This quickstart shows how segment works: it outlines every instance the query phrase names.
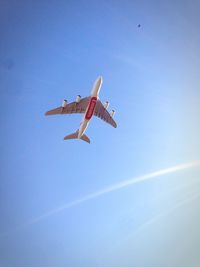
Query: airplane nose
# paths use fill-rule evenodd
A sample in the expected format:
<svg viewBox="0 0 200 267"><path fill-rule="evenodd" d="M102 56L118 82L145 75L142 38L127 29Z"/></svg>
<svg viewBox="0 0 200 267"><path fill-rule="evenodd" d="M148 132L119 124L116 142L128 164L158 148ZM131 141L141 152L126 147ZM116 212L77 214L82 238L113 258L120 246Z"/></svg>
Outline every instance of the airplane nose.
<svg viewBox="0 0 200 267"><path fill-rule="evenodd" d="M101 84L103 81L103 77L101 76L99 76L99 80Z"/></svg>
<svg viewBox="0 0 200 267"><path fill-rule="evenodd" d="M102 84L103 80L102 76L98 76L94 83L91 93L92 96L98 97L99 92Z"/></svg>
<svg viewBox="0 0 200 267"><path fill-rule="evenodd" d="M101 86L103 82L103 77L101 76L99 76L97 80L97 83L95 83L99 86L97 87L101 87Z"/></svg>

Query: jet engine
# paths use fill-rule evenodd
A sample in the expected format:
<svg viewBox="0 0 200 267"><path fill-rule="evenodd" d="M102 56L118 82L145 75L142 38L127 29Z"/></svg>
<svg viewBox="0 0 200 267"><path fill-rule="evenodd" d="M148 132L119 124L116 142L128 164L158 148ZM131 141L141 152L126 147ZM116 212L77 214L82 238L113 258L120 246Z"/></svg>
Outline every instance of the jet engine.
<svg viewBox="0 0 200 267"><path fill-rule="evenodd" d="M62 107L63 108L65 108L67 105L67 100L63 100Z"/></svg>
<svg viewBox="0 0 200 267"><path fill-rule="evenodd" d="M77 95L76 99L76 103L79 103L81 99L81 96L79 95Z"/></svg>
<svg viewBox="0 0 200 267"><path fill-rule="evenodd" d="M110 113L110 116L113 118L115 114L115 111L113 109Z"/></svg>
<svg viewBox="0 0 200 267"><path fill-rule="evenodd" d="M107 100L104 104L104 108L107 109L109 106L109 102Z"/></svg>

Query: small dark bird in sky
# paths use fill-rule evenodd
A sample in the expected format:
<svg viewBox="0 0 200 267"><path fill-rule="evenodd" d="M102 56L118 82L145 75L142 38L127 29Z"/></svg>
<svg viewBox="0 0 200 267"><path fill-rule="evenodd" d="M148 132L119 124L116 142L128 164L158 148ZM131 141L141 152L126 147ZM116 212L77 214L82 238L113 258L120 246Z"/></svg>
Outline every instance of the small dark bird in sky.
<svg viewBox="0 0 200 267"><path fill-rule="evenodd" d="M140 28L141 26L141 24L137 24L139 25L136 27Z"/></svg>

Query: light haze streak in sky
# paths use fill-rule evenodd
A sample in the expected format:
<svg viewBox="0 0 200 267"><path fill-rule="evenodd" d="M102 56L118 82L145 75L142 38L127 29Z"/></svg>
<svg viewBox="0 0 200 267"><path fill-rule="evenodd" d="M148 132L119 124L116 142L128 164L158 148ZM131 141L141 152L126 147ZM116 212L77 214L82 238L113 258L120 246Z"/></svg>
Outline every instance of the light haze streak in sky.
<svg viewBox="0 0 200 267"><path fill-rule="evenodd" d="M200 160L178 165L168 168L157 171L141 176L132 178L115 184L103 189L87 195L74 201L68 203L64 205L50 211L30 221L28 224L33 224L38 222L50 216L60 212L66 209L68 209L78 205L86 201L97 198L101 196L121 189L126 187L152 179L158 177L168 174L191 168L200 166Z"/></svg>
<svg viewBox="0 0 200 267"><path fill-rule="evenodd" d="M40 216L34 219L33 219L25 224L15 228L10 231L5 232L0 234L0 236L4 236L17 231L21 229L30 225L35 224L45 219L46 218L63 211L63 210L71 208L83 203L89 200L91 200L112 192L119 190L126 187L132 186L132 185L156 178L161 176L180 171L200 166L200 162L199 160L187 163L178 165L164 169L157 171L144 175L132 178L115 184L103 189L87 195L83 197L59 207L51 210L52 211L47 212ZM179 203L178 206L180 206Z"/></svg>
<svg viewBox="0 0 200 267"><path fill-rule="evenodd" d="M200 194L198 193L194 194L192 194L192 196L184 198L184 199L178 202L178 203L171 207L165 210L164 211L157 214L150 218L139 226L135 231L126 238L125 238L123 242L127 242L127 241L132 239L132 238L138 234L139 234L147 227L155 223L161 219L161 218L166 216L172 213L183 206L186 205L191 202L196 200L196 199L200 198ZM112 249L116 249L116 247L121 247L121 240L120 243L115 245Z"/></svg>
<svg viewBox="0 0 200 267"><path fill-rule="evenodd" d="M134 235L135 235L141 231L142 231L143 228L147 227L147 226L152 224L159 220L161 218L168 215L169 214L173 212L184 205L185 205L199 198L200 196L200 194L198 193L190 197L188 197L183 200L178 202L177 204L163 212L158 214L152 218L151 218L147 221L145 222L141 225L139 227L134 233Z"/></svg>

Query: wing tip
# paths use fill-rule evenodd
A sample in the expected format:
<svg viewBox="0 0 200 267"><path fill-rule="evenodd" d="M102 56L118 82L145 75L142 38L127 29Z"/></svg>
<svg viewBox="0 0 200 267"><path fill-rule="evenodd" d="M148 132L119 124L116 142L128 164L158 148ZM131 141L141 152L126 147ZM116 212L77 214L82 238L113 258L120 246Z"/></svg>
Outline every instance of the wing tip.
<svg viewBox="0 0 200 267"><path fill-rule="evenodd" d="M117 128L117 123L114 121L112 125L114 128Z"/></svg>
<svg viewBox="0 0 200 267"><path fill-rule="evenodd" d="M52 115L57 115L62 114L62 107L58 107L58 108L53 109L46 112L45 111L45 116Z"/></svg>
<svg viewBox="0 0 200 267"><path fill-rule="evenodd" d="M47 111L46 113L45 111L45 116L53 115L55 114L51 111Z"/></svg>

